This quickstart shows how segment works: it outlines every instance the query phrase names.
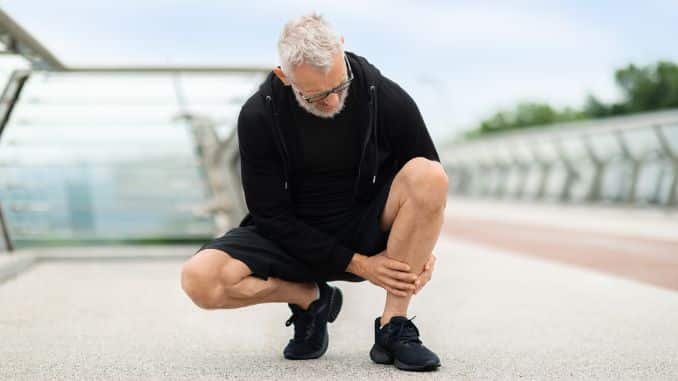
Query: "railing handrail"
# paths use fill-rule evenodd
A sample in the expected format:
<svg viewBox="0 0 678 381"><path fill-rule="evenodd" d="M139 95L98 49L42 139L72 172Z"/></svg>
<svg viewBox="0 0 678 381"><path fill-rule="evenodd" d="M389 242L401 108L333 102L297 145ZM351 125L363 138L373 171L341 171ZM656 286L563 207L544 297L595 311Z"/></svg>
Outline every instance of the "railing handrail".
<svg viewBox="0 0 678 381"><path fill-rule="evenodd" d="M627 115L552 124L535 126L503 132L494 133L474 139L449 142L442 149L455 148L462 146L473 146L499 142L503 143L515 140L530 140L537 139L552 140L556 138L566 138L572 136L580 136L584 134L591 136L619 131L626 132L631 130L647 128L656 125L669 125L678 124L678 109L668 109L666 110L645 112Z"/></svg>

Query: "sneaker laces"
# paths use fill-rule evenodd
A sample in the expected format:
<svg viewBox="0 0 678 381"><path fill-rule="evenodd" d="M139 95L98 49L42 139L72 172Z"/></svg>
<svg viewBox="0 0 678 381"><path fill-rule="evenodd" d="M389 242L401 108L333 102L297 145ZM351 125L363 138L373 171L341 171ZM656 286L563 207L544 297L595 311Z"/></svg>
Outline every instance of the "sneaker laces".
<svg viewBox="0 0 678 381"><path fill-rule="evenodd" d="M417 343L421 344L423 342L419 338L419 332L417 327L411 322L416 316L411 319L409 319L401 324L395 336L399 342L400 341L406 343L412 342L413 343Z"/></svg>
<svg viewBox="0 0 678 381"><path fill-rule="evenodd" d="M293 312L289 319L285 322L285 326L287 327L294 323L295 327L294 341L305 341L309 339L312 335L314 331L316 319L314 317L308 310L306 311L302 310L295 306L295 308L293 308Z"/></svg>

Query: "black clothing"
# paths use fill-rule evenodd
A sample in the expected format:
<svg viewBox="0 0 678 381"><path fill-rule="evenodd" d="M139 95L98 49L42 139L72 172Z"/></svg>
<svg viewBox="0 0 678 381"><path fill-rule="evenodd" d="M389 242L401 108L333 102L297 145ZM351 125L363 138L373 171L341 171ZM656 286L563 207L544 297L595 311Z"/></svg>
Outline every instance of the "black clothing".
<svg viewBox="0 0 678 381"><path fill-rule="evenodd" d="M337 237L307 223L297 216L295 206L304 176L303 151L289 104L290 87L285 86L271 71L258 90L244 104L238 117L237 130L241 162L241 173L245 198L250 213L240 222L239 227L255 225L257 233L276 244L289 255L319 274L336 274L344 271L357 249L342 242ZM355 96L354 124L357 134L360 154L353 186L353 199L356 205L367 206L408 160L419 156L438 161L438 155L415 102L401 87L380 73L378 69L362 57L345 51L355 77L350 93Z"/></svg>
<svg viewBox="0 0 678 381"><path fill-rule="evenodd" d="M298 130L301 146L302 166L298 192L296 192L293 202L296 216L309 225L328 233L334 233L353 218L351 211L354 205L353 194L353 185L357 172L357 167L360 157L357 129L353 120L355 104L353 104L354 96L349 88L343 109L332 118L320 118L308 112L300 106L290 90L290 96L292 104L294 125Z"/></svg>
<svg viewBox="0 0 678 381"><path fill-rule="evenodd" d="M246 264L255 276L265 280L270 276L296 282L307 282L334 281L339 280L357 282L366 280L356 275L342 270L332 271L326 274L319 271L282 248L281 246L263 236L255 224L232 228L221 236L202 245L195 254L206 248L218 249L227 253L232 257L241 261ZM351 213L355 217L332 235L340 245L350 248L362 254L370 256L383 251L386 247L390 232L382 232L379 227L379 220L386 203L392 180L391 178L383 187L372 202L367 205L356 205Z"/></svg>

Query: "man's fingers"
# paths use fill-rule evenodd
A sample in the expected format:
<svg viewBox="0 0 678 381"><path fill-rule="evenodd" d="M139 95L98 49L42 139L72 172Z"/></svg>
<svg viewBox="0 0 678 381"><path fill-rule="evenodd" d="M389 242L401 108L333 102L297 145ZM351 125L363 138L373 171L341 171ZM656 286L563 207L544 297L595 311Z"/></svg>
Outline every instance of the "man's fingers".
<svg viewBox="0 0 678 381"><path fill-rule="evenodd" d="M432 254L429 259L427 263L427 266L430 267L435 263L436 259L436 257Z"/></svg>
<svg viewBox="0 0 678 381"><path fill-rule="evenodd" d="M389 270L387 270L386 275L387 275L392 278L395 279L407 282L413 282L417 279L417 275L408 272Z"/></svg>
<svg viewBox="0 0 678 381"><path fill-rule="evenodd" d="M410 271L410 267L407 263L401 262L397 260L392 259L388 259L386 262L386 266L394 270L402 271L406 271L406 272Z"/></svg>
<svg viewBox="0 0 678 381"><path fill-rule="evenodd" d="M415 289L414 294L418 293L431 279L432 277L432 270L428 270L428 271L421 272L423 273L414 281Z"/></svg>
<svg viewBox="0 0 678 381"><path fill-rule="evenodd" d="M395 289L403 291L409 291L414 289L414 286L411 284L394 280L392 278L388 278L384 280L386 284Z"/></svg>
<svg viewBox="0 0 678 381"><path fill-rule="evenodd" d="M388 286L384 287L387 291L395 295L400 296L407 296L407 293L403 291L398 290Z"/></svg>
<svg viewBox="0 0 678 381"><path fill-rule="evenodd" d="M414 290L415 286L413 284L397 281L390 280L390 285L394 288L405 292Z"/></svg>

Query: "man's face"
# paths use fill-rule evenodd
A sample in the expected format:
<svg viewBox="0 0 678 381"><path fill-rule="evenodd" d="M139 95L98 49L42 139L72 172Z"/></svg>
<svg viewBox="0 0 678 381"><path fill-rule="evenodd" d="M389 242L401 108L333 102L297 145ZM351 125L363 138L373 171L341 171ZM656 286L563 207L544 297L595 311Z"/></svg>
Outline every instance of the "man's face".
<svg viewBox="0 0 678 381"><path fill-rule="evenodd" d="M348 79L348 74L344 57L344 53L341 51L334 55L332 64L330 70L325 73L310 65L305 63L298 66L293 69L292 89L296 99L300 106L311 114L323 118L331 118L338 114L343 108L348 94L348 88L338 93L332 93L322 99L309 104L302 96L311 96L334 88Z"/></svg>

